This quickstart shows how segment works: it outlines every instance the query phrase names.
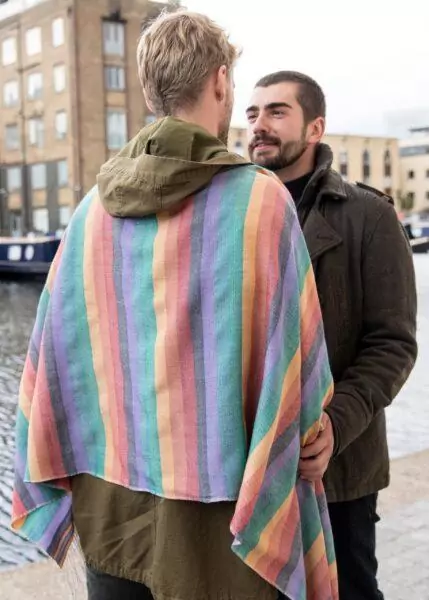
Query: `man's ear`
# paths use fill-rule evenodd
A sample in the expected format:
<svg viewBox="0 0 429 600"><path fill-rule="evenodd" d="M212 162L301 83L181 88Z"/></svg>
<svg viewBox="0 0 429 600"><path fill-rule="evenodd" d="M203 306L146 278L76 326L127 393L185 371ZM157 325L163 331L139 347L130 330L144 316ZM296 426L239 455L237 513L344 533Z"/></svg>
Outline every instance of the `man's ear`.
<svg viewBox="0 0 429 600"><path fill-rule="evenodd" d="M145 90L143 90L143 94L145 102L147 107L151 113L155 114L154 108L151 102L149 101Z"/></svg>
<svg viewBox="0 0 429 600"><path fill-rule="evenodd" d="M218 102L222 102L226 98L229 83L228 72L227 67L224 65L219 68L215 74L214 87L216 98Z"/></svg>
<svg viewBox="0 0 429 600"><path fill-rule="evenodd" d="M316 144L320 142L324 135L326 126L325 119L322 117L317 117L309 126L309 134L310 132L309 142Z"/></svg>

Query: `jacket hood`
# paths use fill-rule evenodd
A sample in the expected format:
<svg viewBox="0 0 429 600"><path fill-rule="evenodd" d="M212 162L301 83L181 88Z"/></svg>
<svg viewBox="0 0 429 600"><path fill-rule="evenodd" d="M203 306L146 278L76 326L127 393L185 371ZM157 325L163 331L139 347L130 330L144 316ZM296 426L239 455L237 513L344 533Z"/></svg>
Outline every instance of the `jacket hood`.
<svg viewBox="0 0 429 600"><path fill-rule="evenodd" d="M118 154L103 165L97 179L100 198L106 211L113 216L125 218L137 218L170 209L209 184L213 177L221 170L251 164L240 156L229 152L223 143L198 126L170 117L166 117L142 129Z"/></svg>

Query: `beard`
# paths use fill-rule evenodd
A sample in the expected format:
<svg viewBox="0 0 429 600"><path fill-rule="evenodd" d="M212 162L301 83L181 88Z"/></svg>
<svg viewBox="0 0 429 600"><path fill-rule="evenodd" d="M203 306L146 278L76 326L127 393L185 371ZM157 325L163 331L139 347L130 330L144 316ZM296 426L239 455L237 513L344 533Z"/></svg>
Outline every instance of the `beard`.
<svg viewBox="0 0 429 600"><path fill-rule="evenodd" d="M304 154L308 147L308 143L306 139L306 131L304 127L299 140L294 140L281 143L280 138L263 133L255 135L249 145L249 155L253 163L273 171L277 171L295 164ZM278 147L278 151L274 154L270 154L258 153L256 145L261 142Z"/></svg>

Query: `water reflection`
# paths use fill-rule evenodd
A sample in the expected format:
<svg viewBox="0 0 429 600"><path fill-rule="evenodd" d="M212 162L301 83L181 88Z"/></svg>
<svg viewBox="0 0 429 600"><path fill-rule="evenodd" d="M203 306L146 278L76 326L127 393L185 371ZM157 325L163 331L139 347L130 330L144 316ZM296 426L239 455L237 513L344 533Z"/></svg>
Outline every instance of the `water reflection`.
<svg viewBox="0 0 429 600"><path fill-rule="evenodd" d="M18 387L29 337L33 326L38 301L43 285L42 283L26 282L0 282L0 568L11 566L24 562L31 562L40 559L41 554L31 545L23 540L8 528L10 517L10 504L13 479L13 470L12 466L14 435L14 427Z"/></svg>

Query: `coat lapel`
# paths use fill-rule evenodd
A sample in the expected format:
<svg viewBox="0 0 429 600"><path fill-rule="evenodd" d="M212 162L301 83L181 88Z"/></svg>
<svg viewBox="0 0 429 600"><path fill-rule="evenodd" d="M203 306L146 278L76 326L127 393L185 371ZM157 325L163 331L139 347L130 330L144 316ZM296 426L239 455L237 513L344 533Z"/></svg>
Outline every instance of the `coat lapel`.
<svg viewBox="0 0 429 600"><path fill-rule="evenodd" d="M343 242L342 238L331 226L323 216L316 208L310 212L305 222L303 230L304 235L312 262L314 262L324 253L338 246Z"/></svg>

